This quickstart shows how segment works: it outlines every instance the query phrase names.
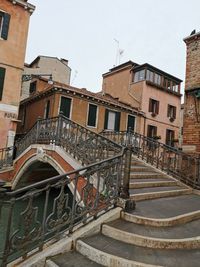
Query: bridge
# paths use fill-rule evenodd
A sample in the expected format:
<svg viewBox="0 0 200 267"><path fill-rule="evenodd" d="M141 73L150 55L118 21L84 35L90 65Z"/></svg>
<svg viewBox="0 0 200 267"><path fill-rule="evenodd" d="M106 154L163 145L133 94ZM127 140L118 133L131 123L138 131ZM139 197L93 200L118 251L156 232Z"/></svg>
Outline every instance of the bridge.
<svg viewBox="0 0 200 267"><path fill-rule="evenodd" d="M191 222L200 218L199 211L196 207L200 204L198 193L200 181L199 159L183 152L131 131L114 133L108 132L97 134L62 116L44 120L38 120L33 127L23 138L15 144L15 148L1 149L0 154L0 179L10 183L11 189L1 187L1 212L0 229L2 233L0 251L1 266L6 266L16 258L20 259L23 263L31 254L44 252L47 242L53 243L62 239L73 240L69 238L81 229L101 221L106 216L111 220L114 213L118 220L102 227L102 234L121 242L126 235L129 245L124 245L128 251L132 249L130 243L135 246L135 250L142 248L140 253L146 253L144 247L151 249L154 256L153 249L169 249L174 248L171 258L176 258L176 252L185 247L190 248L190 253L194 254L194 263L200 259L192 249L200 248L196 237L189 240L165 240L161 238L157 240L156 236L141 236L147 230L134 226L136 233L124 232L125 227L131 231L130 226L127 222L142 226L153 227L164 227L172 225L182 225L186 222ZM129 266L136 266L136 262L140 262L141 266L145 266L149 263L156 265L156 257L149 258L141 264L141 259L111 256L112 252L96 252L101 249L97 246L98 237L100 246L108 242L98 234L91 239L82 240L77 242L76 248L81 254L77 255L82 263L89 265L96 255L97 263L106 266L124 266L125 262ZM153 207L153 215L158 214L159 206L156 201L161 198L170 203L172 213L165 211L170 218L150 218L148 214L144 216ZM193 203L193 207L181 213L180 201L184 203ZM44 265L51 266L46 259L53 254L47 254ZM105 256L107 263L102 264L100 259ZM131 199L136 201L136 210L133 211L133 203ZM53 263L61 261L66 262L66 258L60 258ZM166 201L161 201L160 206L166 207ZM93 256L86 253L88 248L93 252ZM70 263L71 256L67 253L67 258ZM120 242L115 245L123 247ZM108 265L113 261L116 265ZM176 202L176 209L172 206ZM87 258L80 257L85 254Z"/></svg>

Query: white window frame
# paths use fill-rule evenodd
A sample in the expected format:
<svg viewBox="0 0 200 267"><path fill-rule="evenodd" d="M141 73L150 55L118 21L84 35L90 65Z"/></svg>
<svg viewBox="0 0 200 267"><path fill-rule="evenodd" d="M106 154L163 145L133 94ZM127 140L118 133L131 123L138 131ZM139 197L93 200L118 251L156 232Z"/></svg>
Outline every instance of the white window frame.
<svg viewBox="0 0 200 267"><path fill-rule="evenodd" d="M88 101L87 111L87 115L86 120L87 120L86 125L89 129L90 128L96 129L98 124L98 120L99 110L99 106L93 103L89 102ZM97 108L96 117L95 126L92 126L88 125L88 120L89 110L89 106L90 104L96 106Z"/></svg>

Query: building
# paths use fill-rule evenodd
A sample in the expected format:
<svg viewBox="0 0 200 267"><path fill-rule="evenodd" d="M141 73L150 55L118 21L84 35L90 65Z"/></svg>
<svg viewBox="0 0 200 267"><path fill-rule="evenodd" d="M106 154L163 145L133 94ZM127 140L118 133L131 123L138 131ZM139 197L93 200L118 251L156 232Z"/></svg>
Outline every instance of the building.
<svg viewBox="0 0 200 267"><path fill-rule="evenodd" d="M35 8L33 5L24 0L17 0L13 1L5 0L1 0L0 3L0 137L0 148L13 145L16 130L21 88L21 80L24 64L28 30L29 26L29 19Z"/></svg>
<svg viewBox="0 0 200 267"><path fill-rule="evenodd" d="M130 127L134 130L138 131L138 125L140 125L142 120L144 121L143 114L136 108L106 94L102 95L102 93L93 93L83 88L82 89L73 87L72 86L56 82L53 84L48 84L48 80L41 77L33 80L32 82L37 82L36 90L27 98L21 101L20 105L19 120L21 121L18 126L18 134L22 134L28 131L34 124L38 118L48 118L57 116L61 114L70 119L96 132L100 132L103 130L108 130L125 131Z"/></svg>
<svg viewBox="0 0 200 267"><path fill-rule="evenodd" d="M36 83L37 81L32 82L31 76L29 79L29 75L41 75L41 77L51 77L52 80L60 82L66 84L70 84L71 70L71 69L68 65L68 60L64 59L58 59L57 57L43 56L39 56L33 60L34 61L29 64L25 64L23 74L24 79L23 80L22 85L21 100L22 100L30 96L30 95L35 89Z"/></svg>
<svg viewBox="0 0 200 267"><path fill-rule="evenodd" d="M182 81L175 77L149 64L140 65L131 61L122 64L111 69L107 73L103 74L103 82L102 89L103 93L119 98L119 100L137 108L145 114L145 120L138 127L139 133L146 135L149 137L154 137L161 140L160 141L169 145L174 145L178 141L179 133L179 129L181 102L180 86Z"/></svg>
<svg viewBox="0 0 200 267"><path fill-rule="evenodd" d="M183 131L183 149L187 152L200 152L200 63L200 32L196 33L194 30L190 35L184 39L187 48L186 65L185 91L185 105L184 110Z"/></svg>

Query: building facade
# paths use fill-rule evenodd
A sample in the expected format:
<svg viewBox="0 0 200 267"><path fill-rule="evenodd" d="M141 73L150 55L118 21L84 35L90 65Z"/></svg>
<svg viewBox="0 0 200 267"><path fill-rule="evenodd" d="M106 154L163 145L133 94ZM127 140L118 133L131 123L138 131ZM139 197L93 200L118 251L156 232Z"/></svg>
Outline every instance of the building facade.
<svg viewBox="0 0 200 267"><path fill-rule="evenodd" d="M57 57L43 56L39 56L33 60L34 61L29 64L25 64L23 74L24 79L22 82L21 100L22 100L30 96L36 85L32 82L32 79L27 79L25 78L29 75L41 75L41 77L51 77L52 80L60 82L66 84L70 85L71 69L68 65L68 60L64 59L58 59ZM37 82L36 80L35 83Z"/></svg>
<svg viewBox="0 0 200 267"><path fill-rule="evenodd" d="M200 32L196 33L194 30L190 35L183 40L186 44L187 49L186 60L186 67L185 90L185 98L184 109L183 130L183 149L187 152L192 152L190 153L196 152L200 153L200 63Z"/></svg>
<svg viewBox="0 0 200 267"><path fill-rule="evenodd" d="M13 144L16 130L19 104L20 100L21 84L21 80L24 63L26 47L30 16L36 8L25 0L14 0L16 1L1 0L0 3L0 137L0 148L14 145Z"/></svg>
<svg viewBox="0 0 200 267"><path fill-rule="evenodd" d="M76 88L74 87L56 82L52 85L49 85L47 79L42 78L38 78L36 91L29 97L21 101L20 107L19 118L20 122L18 128L18 134L26 133L34 124L38 118L48 118L57 116L61 114L70 119L96 132L100 132L103 130L109 130L124 131L131 127L133 130L138 131L138 127L141 123L140 121L144 120L143 115L138 109L120 101L108 95L102 95L102 93L93 93L85 89Z"/></svg>
<svg viewBox="0 0 200 267"><path fill-rule="evenodd" d="M102 89L103 93L107 93L114 97L118 97L119 100L136 107L145 114L145 118L144 123L141 123L138 127L139 133L143 134L149 137L154 137L158 139L162 142L168 145L178 145L180 122L181 98L180 90L181 80L149 64L140 65L131 61L125 63L113 68L108 72L103 75L103 82Z"/></svg>

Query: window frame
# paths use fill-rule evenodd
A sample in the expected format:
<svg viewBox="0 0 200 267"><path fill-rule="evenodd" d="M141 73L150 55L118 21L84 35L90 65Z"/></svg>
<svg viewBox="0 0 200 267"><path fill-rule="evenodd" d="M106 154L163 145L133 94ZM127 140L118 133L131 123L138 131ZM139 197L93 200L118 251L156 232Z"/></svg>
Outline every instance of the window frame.
<svg viewBox="0 0 200 267"><path fill-rule="evenodd" d="M148 124L147 127L147 136L148 138L152 138L156 136L157 136L157 132L158 128L157 126ZM155 132L153 136L149 136L151 135L149 134L151 129L155 129Z"/></svg>
<svg viewBox="0 0 200 267"><path fill-rule="evenodd" d="M175 131L170 129L166 129L166 133L165 144L169 146L174 147L175 132ZM168 136L170 136L169 140L168 137ZM171 135L172 133L172 137Z"/></svg>
<svg viewBox="0 0 200 267"><path fill-rule="evenodd" d="M155 99L151 98L149 98L149 112L157 115L159 114L159 101Z"/></svg>
<svg viewBox="0 0 200 267"><path fill-rule="evenodd" d="M87 112L87 121L86 126L90 128L95 128L93 129L97 128L98 122L98 117L99 109L98 105L97 105L93 103L88 103ZM95 126L92 126L88 124L89 120L89 115L90 105L96 106L96 115L95 122Z"/></svg>
<svg viewBox="0 0 200 267"><path fill-rule="evenodd" d="M6 74L6 68L0 67L0 102L2 100L3 96L4 87Z"/></svg>
<svg viewBox="0 0 200 267"><path fill-rule="evenodd" d="M121 112L119 111L114 110L110 109L105 108L107 109L105 109L104 122L104 130L111 131L120 131L121 117ZM108 122L109 112L115 113L115 116L114 129L108 129ZM117 122L117 117L119 118L119 122Z"/></svg>
<svg viewBox="0 0 200 267"><path fill-rule="evenodd" d="M8 38L9 29L10 23L10 18L11 18L10 14L5 12L6 11L0 10L0 18L1 16L0 25L0 40L7 40Z"/></svg>
<svg viewBox="0 0 200 267"><path fill-rule="evenodd" d="M174 119L175 121L176 117L176 110L177 110L176 106L174 106L170 104L168 104L167 111L167 117L170 119Z"/></svg>
<svg viewBox="0 0 200 267"><path fill-rule="evenodd" d="M129 130L128 123L129 116L132 117L134 117L135 119L134 123L134 127L133 131L135 132L136 127L136 116L131 114L127 114L126 126L127 132Z"/></svg>

